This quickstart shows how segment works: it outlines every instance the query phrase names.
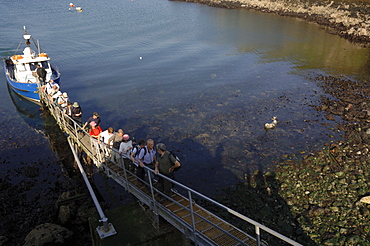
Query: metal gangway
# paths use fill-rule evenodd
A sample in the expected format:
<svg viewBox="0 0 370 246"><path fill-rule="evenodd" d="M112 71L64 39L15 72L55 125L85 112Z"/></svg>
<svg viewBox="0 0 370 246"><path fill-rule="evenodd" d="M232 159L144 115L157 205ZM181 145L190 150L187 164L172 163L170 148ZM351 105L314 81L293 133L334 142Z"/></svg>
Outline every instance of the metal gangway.
<svg viewBox="0 0 370 246"><path fill-rule="evenodd" d="M124 167L124 162L116 150L109 147L93 138L78 124L64 113L58 106L56 106L48 96L40 90L39 93L43 107L48 109L60 127L66 134L77 163L78 163L81 170L82 167L77 153L85 153L99 169L136 197L141 203L146 205L153 213L155 222L159 224L159 216L164 219L184 234L197 245L244 245L253 246L268 245L267 237L282 241L278 244L302 245L279 233L235 211L176 181L160 174L160 178L166 179L175 185L178 191L169 197L161 191L153 184L152 179L142 180L137 177L134 172L129 170ZM230 216L234 216L248 225L254 235L251 235L197 204L196 199L202 200L226 213ZM100 220L103 224L101 232L100 239L115 234L114 227L108 221L100 207L94 195L95 194L91 194L100 216ZM145 167L148 178L154 171L149 168ZM159 202L160 198L165 196L166 200ZM267 238L261 239L261 231ZM85 180L87 180L82 169L81 171Z"/></svg>

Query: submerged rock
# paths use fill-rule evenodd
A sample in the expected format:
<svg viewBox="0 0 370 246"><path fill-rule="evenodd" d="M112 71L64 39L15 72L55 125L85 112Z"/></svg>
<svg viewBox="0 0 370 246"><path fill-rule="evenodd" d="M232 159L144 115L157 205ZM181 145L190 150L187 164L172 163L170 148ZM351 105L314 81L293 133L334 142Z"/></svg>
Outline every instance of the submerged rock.
<svg viewBox="0 0 370 246"><path fill-rule="evenodd" d="M24 246L34 246L55 245L61 245L65 243L71 238L73 233L67 229L59 225L48 223L43 224L39 225L30 232L26 237Z"/></svg>
<svg viewBox="0 0 370 246"><path fill-rule="evenodd" d="M8 241L8 239L4 236L0 236L0 246L6 246Z"/></svg>

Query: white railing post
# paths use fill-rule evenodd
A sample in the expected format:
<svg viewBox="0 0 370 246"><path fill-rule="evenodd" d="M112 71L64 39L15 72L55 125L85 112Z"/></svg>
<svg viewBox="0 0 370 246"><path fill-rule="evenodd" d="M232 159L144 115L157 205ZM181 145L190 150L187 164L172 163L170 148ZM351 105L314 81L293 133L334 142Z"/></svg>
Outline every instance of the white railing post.
<svg viewBox="0 0 370 246"><path fill-rule="evenodd" d="M126 189L129 190L128 182L127 171L124 164L124 158L121 154L119 158L121 159L122 167L122 168L124 172L124 176L126 183L125 181ZM116 150L112 149L110 150L112 151L111 153L111 157L112 157L112 152L114 151Z"/></svg>
<svg viewBox="0 0 370 246"><path fill-rule="evenodd" d="M260 246L261 241L260 236L260 229L256 224L255 226L256 240L256 242L257 246Z"/></svg>
<svg viewBox="0 0 370 246"><path fill-rule="evenodd" d="M195 245L197 245L197 236L195 222L194 213L193 209L192 198L191 192L192 191L188 190L188 195L190 206L190 211L192 223L192 227L194 240Z"/></svg>
<svg viewBox="0 0 370 246"><path fill-rule="evenodd" d="M150 172L150 168L147 167L147 174L149 186L151 193L153 201L154 203L155 201L155 196L154 192L153 185ZM145 181L145 177L144 175L144 179ZM124 168L125 170L125 167Z"/></svg>
<svg viewBox="0 0 370 246"><path fill-rule="evenodd" d="M99 222L103 222L103 226L101 227L98 226L96 229L101 239L110 236L114 235L117 233L112 224L108 223L108 219L105 215L97 199L93 190L80 161L73 147L72 141L70 137L68 137L68 141L76 162L78 165L81 174L89 191L90 195L92 198L99 215L101 219L100 218Z"/></svg>

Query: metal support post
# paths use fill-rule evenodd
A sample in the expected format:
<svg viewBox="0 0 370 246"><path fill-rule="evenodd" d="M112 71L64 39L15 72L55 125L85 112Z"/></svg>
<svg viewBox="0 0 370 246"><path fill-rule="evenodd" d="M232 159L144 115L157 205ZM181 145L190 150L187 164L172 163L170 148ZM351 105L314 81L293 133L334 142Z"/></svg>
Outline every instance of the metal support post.
<svg viewBox="0 0 370 246"><path fill-rule="evenodd" d="M197 236L195 222L193 207L193 205L191 192L189 189L188 194L190 206L190 211L192 223L192 227L194 240L195 245L197 245Z"/></svg>
<svg viewBox="0 0 370 246"><path fill-rule="evenodd" d="M108 219L105 215L97 199L89 181L78 157L73 147L72 141L70 137L68 137L68 142L80 170L82 176L88 189L91 196L98 212L101 219L100 218L99 222L103 222L103 226L97 226L96 230L101 239L114 235L117 233L115 229L111 223L108 223Z"/></svg>
<svg viewBox="0 0 370 246"><path fill-rule="evenodd" d="M155 195L154 191L153 184L150 174L151 171L150 171L148 167L147 172L148 178L150 190L152 198L153 210L154 218L155 222L159 228L159 217L158 212L157 201L155 199Z"/></svg>
<svg viewBox="0 0 370 246"><path fill-rule="evenodd" d="M260 229L256 224L255 226L256 240L256 242L257 246L260 246L261 244L260 233Z"/></svg>

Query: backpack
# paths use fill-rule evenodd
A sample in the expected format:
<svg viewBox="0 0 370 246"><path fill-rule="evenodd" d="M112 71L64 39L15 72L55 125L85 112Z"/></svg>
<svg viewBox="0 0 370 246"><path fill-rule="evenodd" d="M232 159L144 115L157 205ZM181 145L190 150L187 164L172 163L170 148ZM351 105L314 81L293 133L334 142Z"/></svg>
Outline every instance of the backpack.
<svg viewBox="0 0 370 246"><path fill-rule="evenodd" d="M136 144L137 145L134 145L131 151L133 152L131 153L134 153L133 157L136 159L136 158L139 154L141 150L140 145ZM135 149L136 151L135 153L134 151Z"/></svg>
<svg viewBox="0 0 370 246"><path fill-rule="evenodd" d="M173 165L175 164L173 163L172 163L171 156L173 156L176 160L177 161L180 163L180 166L175 168L174 171L179 171L177 170L181 169L182 165L180 159L173 151L169 151L170 153L169 152L168 157L170 161L172 164Z"/></svg>
<svg viewBox="0 0 370 246"><path fill-rule="evenodd" d="M142 160L144 160L144 158L147 153L147 146L142 147L144 148L139 149L138 153L135 155L135 156L139 154L139 152L140 154L142 150L144 150L144 154L143 155ZM153 150L156 151L155 147L153 147Z"/></svg>
<svg viewBox="0 0 370 246"><path fill-rule="evenodd" d="M122 140L120 141L114 141L116 139L117 133L114 133L113 144L112 147L118 150L119 150L120 146L121 142L122 144Z"/></svg>
<svg viewBox="0 0 370 246"><path fill-rule="evenodd" d="M144 153L142 158L143 160L147 152L146 147L145 145L144 147L139 150L138 154L141 153L142 150L144 150Z"/></svg>

